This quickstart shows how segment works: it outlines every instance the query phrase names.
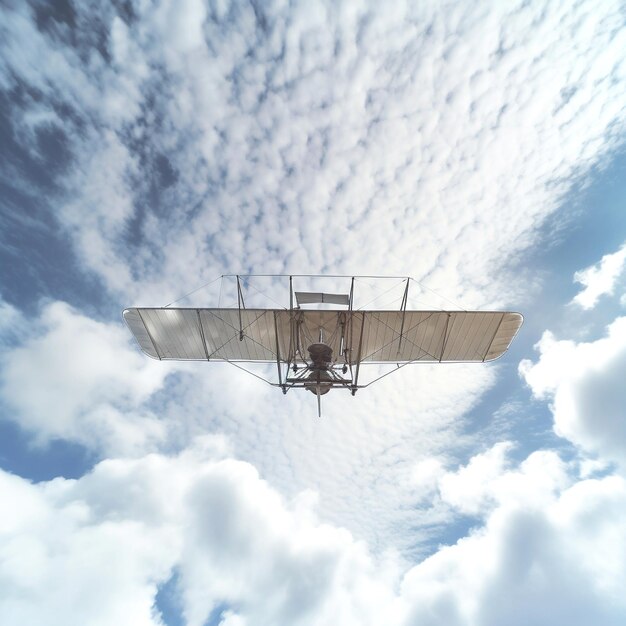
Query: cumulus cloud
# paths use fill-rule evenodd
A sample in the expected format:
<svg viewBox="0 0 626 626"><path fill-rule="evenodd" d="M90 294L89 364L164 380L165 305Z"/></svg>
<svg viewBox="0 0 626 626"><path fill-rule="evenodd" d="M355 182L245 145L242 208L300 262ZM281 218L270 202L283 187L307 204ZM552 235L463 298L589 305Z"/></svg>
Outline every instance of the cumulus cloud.
<svg viewBox="0 0 626 626"><path fill-rule="evenodd" d="M520 363L519 370L536 398L550 400L554 421L554 430L558 435L566 438L589 453L597 454L603 459L624 464L626 460L626 393L623 380L626 369L626 318L620 317L608 326L606 336L591 342L578 342L558 339L549 331L545 332L536 347L540 354L537 363L526 359Z"/></svg>
<svg viewBox="0 0 626 626"><path fill-rule="evenodd" d="M445 473L438 482L441 499L462 514L476 516L482 515L496 505L501 505L511 502L520 502L533 501L536 505L542 501L548 501L569 483L567 468L556 453L547 450L534 452L514 470L508 468L509 461L508 454L514 446L511 442L500 442L484 453L473 456L469 463L456 471Z"/></svg>
<svg viewBox="0 0 626 626"><path fill-rule="evenodd" d="M593 308L602 295L609 295L613 293L616 283L624 268L626 261L626 243L617 252L610 254L604 255L599 262L574 274L574 280L584 286L584 289L574 297L573 301L586 310Z"/></svg>
<svg viewBox="0 0 626 626"><path fill-rule="evenodd" d="M626 537L614 522L625 505L625 485L623 479L616 477L580 482L547 498L534 496L538 478L534 476L524 498L511 498L495 508L484 525L452 546L443 547L435 554L409 571L402 582L402 593L409 605L407 623L430 625L445 623L454 625L539 624L567 623L574 624L603 623L617 626L623 619L625 608L619 589L624 580L624 544ZM544 476L550 481L554 479L550 474L551 461L544 469ZM614 549L613 555L604 565L601 555L608 555Z"/></svg>
<svg viewBox="0 0 626 626"><path fill-rule="evenodd" d="M7 512L0 524L0 620L9 626L26 623L64 624L77 620L91 624L132 621L144 625L163 624L155 604L156 590L177 572L176 593L187 625L200 626L220 610L224 623L254 626L271 623L296 623L308 626L335 624L439 624L486 626L498 624L621 624L626 610L622 592L625 573L626 530L621 522L626 511L626 483L617 476L564 484L563 463L554 453L538 453L494 476L502 488L492 489L493 505L481 514L482 521L471 534L410 568L392 554L374 557L366 545L355 540L347 530L319 522L314 494L305 491L286 501L249 464L231 459L223 440L205 437L177 456L150 455L142 458L105 460L79 480L58 479L37 485L0 471L2 509ZM542 476L552 488L536 489ZM501 457L503 447L485 453ZM480 459L471 459L467 467L481 463Z"/></svg>
<svg viewBox="0 0 626 626"><path fill-rule="evenodd" d="M112 520L94 519L90 504L79 498L71 498L72 482L61 479L45 485L33 485L18 477L0 471L1 497L4 514L0 531L0 577L2 589L0 593L0 620L8 626L42 623L58 625L76 622L100 625L131 622L143 626L162 624L152 608L157 582L167 577L176 542L167 528L151 526L132 519Z"/></svg>
<svg viewBox="0 0 626 626"><path fill-rule="evenodd" d="M253 466L224 457L223 441L204 439L177 457L151 455L140 460L105 460L78 481L60 479L36 485L6 473L0 472L2 507L11 510L0 525L0 577L3 581L0 603L0 618L7 626L28 623L66 624L77 620L91 624L132 623L154 625L163 623L154 605L157 587L167 581L176 567L185 622L190 626L202 626L216 606L232 606L246 624L289 623L331 623L345 615L346 623L379 623L392 596L393 569L378 568L364 545L357 543L346 530L319 523L310 496L304 493L288 503L261 479Z"/></svg>
<svg viewBox="0 0 626 626"><path fill-rule="evenodd" d="M141 405L160 387L172 367L144 359L133 349L122 325L98 322L77 312L65 303L53 302L44 306L39 318L32 320L33 335L26 335L24 342L5 349L0 370L0 387L3 399L9 408L4 414L32 434L40 444L56 438L63 438L81 443L100 452L133 453L154 445L164 437L164 430L158 419Z"/></svg>

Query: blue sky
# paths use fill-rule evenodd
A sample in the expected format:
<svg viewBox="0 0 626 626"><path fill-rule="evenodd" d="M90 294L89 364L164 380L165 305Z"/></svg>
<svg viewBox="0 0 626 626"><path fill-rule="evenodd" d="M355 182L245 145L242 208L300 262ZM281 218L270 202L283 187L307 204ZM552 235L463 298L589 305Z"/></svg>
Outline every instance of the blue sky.
<svg viewBox="0 0 626 626"><path fill-rule="evenodd" d="M0 10L0 496L0 623L184 625L367 624L487 626L493 624L624 624L626 573L626 394L626 166L624 92L626 73L624 10L620 2L423 3L154 1L9 3ZM354 397L330 394L318 421L311 398L278 392L226 364L159 364L141 354L120 318L124 307L163 305L220 275L238 273L410 274L426 287L413 295L413 306L442 304L430 289L466 308L519 310L526 320L510 351L495 364L407 367ZM216 283L183 303L210 306L221 296ZM260 281L256 286L280 298L280 285Z"/></svg>

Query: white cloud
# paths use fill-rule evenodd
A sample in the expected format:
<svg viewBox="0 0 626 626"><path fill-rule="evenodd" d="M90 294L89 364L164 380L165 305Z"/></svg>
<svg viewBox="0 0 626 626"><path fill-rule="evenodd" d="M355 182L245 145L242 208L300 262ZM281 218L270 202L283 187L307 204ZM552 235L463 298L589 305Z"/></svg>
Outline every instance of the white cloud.
<svg viewBox="0 0 626 626"><path fill-rule="evenodd" d="M431 497L438 487L438 481L445 472L444 466L441 460L436 458L426 458L418 462L413 468L411 476L411 481L415 488L412 496L418 501L425 500Z"/></svg>
<svg viewBox="0 0 626 626"><path fill-rule="evenodd" d="M493 490L493 506L481 513L485 522L455 544L442 547L419 564L408 567L391 554L376 558L346 530L318 521L315 498L306 492L286 501L248 464L229 458L223 441L204 437L178 456L149 455L143 458L103 461L79 480L58 479L37 485L0 471L0 504L6 513L0 523L0 620L8 626L27 623L66 624L77 620L88 624L132 623L152 626L162 623L154 607L155 592L175 571L179 574L176 592L188 626L201 626L215 607L226 606L227 623L254 626L271 623L319 626L334 624L439 624L487 626L498 624L622 624L626 609L622 592L626 574L626 529L622 522L626 509L626 483L616 476L564 484L562 462L554 453L539 453L489 479L502 487ZM542 477L552 488L536 490ZM468 468L481 462L471 458Z"/></svg>
<svg viewBox="0 0 626 626"><path fill-rule="evenodd" d="M506 470L509 463L507 456L514 446L509 442L500 442L484 453L473 456L469 463L455 472L448 472L439 479L438 485L442 501L448 504L462 514L477 516L491 510L497 505L512 503L531 503L535 506L542 502L549 502L555 494L568 485L567 468L556 453L547 450L534 452L522 462L517 470Z"/></svg>
<svg viewBox="0 0 626 626"><path fill-rule="evenodd" d="M18 309L7 301L0 294L0 343L4 344L8 340L17 336L19 332L24 330L24 326L22 318Z"/></svg>
<svg viewBox="0 0 626 626"><path fill-rule="evenodd" d="M164 379L171 370L171 366L144 359L131 345L123 323L110 324L94 321L61 302L44 305L39 319L32 320L32 335L27 335L23 343L5 349L0 375L0 386L4 400L10 408L6 415L32 434L40 444L58 437L73 440L100 451L131 454L155 445L165 434L163 424L141 405L162 386Z"/></svg>
<svg viewBox="0 0 626 626"><path fill-rule="evenodd" d="M623 128L624 36L619 1L593 4L415 6L280 4L205 6L198 2L135 5L135 19L120 21L111 5L75 5L80 37L74 40L63 26L52 36L39 31L27 6L3 10L1 84L12 90L14 76L39 94L12 112L12 128L35 155L38 127L55 124L66 136L75 160L58 181L64 193L46 197L86 272L96 273L110 292L128 304L159 304L227 270L410 273L470 307L508 304L524 289L501 269L532 243L543 220L558 207L571 182L611 154ZM69 537L86 534L114 544L130 578L121 578L130 595L111 589L108 604L150 624L150 597L175 565L180 568L186 615L199 624L222 595L233 604L228 623L389 623L407 622L481 624L541 620L523 600L525 593L552 610L550 623L562 622L567 608L560 600L582 585L573 607L587 622L609 623L622 608L608 588L598 590L588 581L601 580L601 565L571 561L558 536L550 553L556 521L548 516L563 491L562 464L552 453L539 453L522 468L510 469L503 445L447 475L436 461L456 446L464 415L494 382L496 367L407 368L354 398L338 396L326 403L324 420L315 421L313 398L278 396L225 367L199 368L173 385L158 419L147 407L169 370L130 349L125 329L92 320L59 304L44 311L41 332L4 356L3 399L15 409L12 417L41 438L64 437L108 453L137 454L174 441L182 448L199 432L227 433L237 453L289 498L311 485L319 492L319 516L334 526L311 522L311 510L294 512L249 466L232 461L206 466L193 462L179 472L160 456L97 466L101 489L88 493L89 476L75 483L59 480L70 502L86 502L87 521L64 518L57 500L42 487L32 487L33 498L68 532L48 571L70 572L57 585L81 576ZM488 517L485 528L422 563L404 579L401 595L392 564L382 572L373 556L391 544L416 551L432 518L428 500L436 492L454 512ZM162 521L168 551L156 565L143 548L128 548L144 526ZM595 521L612 499L619 512L622 483L588 482L589 518ZM11 591L26 624L40 605L53 613L45 584ZM584 516L575 493L559 528L573 540ZM168 160L176 179L167 188L159 179L158 157ZM587 540L604 551L608 540L591 524ZM514 504L539 493L531 515ZM57 546L51 530L36 529L45 546ZM40 114L64 103L72 115ZM519 597L514 614L499 600ZM105 356L102 362L85 356L92 347ZM591 442L582 428L571 427L580 441ZM541 468L552 478L539 488ZM522 558L531 552L538 574ZM606 533L621 541L619 525ZM596 447L610 449L608 434ZM226 559L217 538L230 548Z"/></svg>
<svg viewBox="0 0 626 626"><path fill-rule="evenodd" d="M485 453L474 456L468 464L454 473L447 473L438 481L442 499L464 513L469 514L476 514L482 509L485 497L489 495L490 483L503 473L506 455L513 445L509 442L503 442L498 444Z"/></svg>
<svg viewBox="0 0 626 626"><path fill-rule="evenodd" d="M90 504L81 498L71 498L77 483L60 479L44 485L33 485L20 478L0 471L0 497L4 514L0 534L0 621L8 626L23 624L47 624L53 626L71 623L91 624L95 626L129 622L143 626L159 626L163 623L154 616L152 608L157 583L168 576L175 539L167 527L152 526L132 519L106 520L94 518Z"/></svg>
<svg viewBox="0 0 626 626"><path fill-rule="evenodd" d="M554 451L534 452L515 468L507 455L510 445L504 442L471 459L467 465L455 472L448 472L439 481L442 498L462 513L476 515L484 521L453 545L441 547L436 553L408 571L402 581L401 592L409 611L406 623L425 625L444 623L455 625L538 624L585 624L590 623L619 624L626 610L620 589L626 579L626 533L616 520L626 505L626 484L622 477L610 476L600 480L572 481L568 467Z"/></svg>
<svg viewBox="0 0 626 626"><path fill-rule="evenodd" d="M626 318L617 318L608 328L606 336L595 341L578 343L567 340L557 340L549 331L545 332L536 347L540 354L539 360L535 363L525 360L520 363L520 373L531 388L534 396L540 399L550 399L554 420L554 430L558 435L566 438L589 453L600 455L601 459L626 463L626 388L623 381L626 368Z"/></svg>
<svg viewBox="0 0 626 626"><path fill-rule="evenodd" d="M597 481L592 480L579 483L537 506L526 500L510 501L494 510L484 526L452 546L442 548L434 555L408 572L403 582L402 593L409 600L410 616L406 623L486 626L500 624L580 624L597 623L619 625L626 609L620 589L626 577L624 554L626 535L614 518L626 505L625 485L622 478L612 477ZM603 566L603 555L614 554ZM551 480L548 467L545 476Z"/></svg>
<svg viewBox="0 0 626 626"><path fill-rule="evenodd" d="M99 23L110 36L111 65L92 48L86 59L62 37L55 40L36 30L25 9L6 12L5 82L10 70L52 100L68 98L87 128L77 133L70 119L66 126L78 164L63 181L66 193L57 210L61 223L69 229L83 265L101 275L109 288L127 297L162 303L163 293L176 294L232 267L269 271L329 270L406 273L425 278L468 306L486 306L515 296L499 268L531 242L542 220L558 206L572 176L580 175L614 148L624 121L621 99L623 37L619 3L526 5L518 9L497 3L478 7L398 4L391 10L364 3L345 7L312 3L297 7L279 3L225 7L164 1L155 6L137 5L135 18L123 24L110 7L102 7ZM164 208L155 212L149 190L158 154L168 157L178 181L157 196ZM75 6L80 24L89 24L91 7ZM131 223L137 237L122 238ZM104 172L107 185L95 184Z"/></svg>
<svg viewBox="0 0 626 626"><path fill-rule="evenodd" d="M584 309L592 309L597 302L600 296L613 293L616 283L624 268L626 261L626 243L617 252L610 254L604 255L598 263L575 273L574 280L585 287L581 292L574 297L573 301L579 305Z"/></svg>
<svg viewBox="0 0 626 626"><path fill-rule="evenodd" d="M201 626L218 603L233 606L247 624L288 623L330 623L344 615L343 623L379 623L394 594L389 579L397 573L378 568L364 546L354 541L347 531L318 523L306 493L287 503L261 479L251 465L221 457L222 442L206 439L177 457L151 455L139 460L107 460L96 466L93 472L76 481L60 479L36 485L0 471L2 508L7 510L0 527L0 581L0 621L8 626L27 623L65 624L77 621L90 624L126 623L161 624L153 605L157 586L166 582L176 566L179 577L179 592L188 626Z"/></svg>

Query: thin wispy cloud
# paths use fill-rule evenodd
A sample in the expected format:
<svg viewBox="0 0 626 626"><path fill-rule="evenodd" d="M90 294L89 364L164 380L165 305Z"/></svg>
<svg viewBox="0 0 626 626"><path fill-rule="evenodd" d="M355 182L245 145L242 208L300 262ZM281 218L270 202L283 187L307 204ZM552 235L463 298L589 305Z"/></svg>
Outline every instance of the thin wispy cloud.
<svg viewBox="0 0 626 626"><path fill-rule="evenodd" d="M6 72L41 91L45 99L67 106L71 112L59 124L24 115L15 125L36 146L37 133L51 126L62 133L74 159L63 180L68 200L54 202L59 220L68 229L81 260L115 291L155 300L166 286L170 293L228 269L291 271L356 268L364 274L381 268L447 283L449 293L476 305L498 298L496 291L486 296L496 269L529 244L545 216L556 209L573 176L581 175L616 143L622 123L621 94L623 37L618 6L602 15L588 6L483 7L474 12L458 5L449 11L398 4L393 11L363 6L302 6L291 12L278 5L235 5L221 12L193 2L187 6L163 4L153 8L135 8L130 16L113 16L107 8L84 37L72 37L70 26L50 19L42 33L27 8L7 13ZM76 7L74 22L96 17ZM19 43L24 39L34 42L24 51ZM26 102L26 111L43 107Z"/></svg>

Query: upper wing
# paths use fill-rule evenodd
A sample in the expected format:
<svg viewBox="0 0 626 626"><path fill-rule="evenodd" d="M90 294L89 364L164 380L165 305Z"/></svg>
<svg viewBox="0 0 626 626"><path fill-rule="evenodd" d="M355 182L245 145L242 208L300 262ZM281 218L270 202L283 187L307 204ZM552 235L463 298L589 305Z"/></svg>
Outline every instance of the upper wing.
<svg viewBox="0 0 626 626"><path fill-rule="evenodd" d="M352 332L352 353L358 352L357 333L363 323L363 339L361 343L361 361L406 363L414 361L447 362L480 362L496 359L507 350L523 321L521 314L508 312L452 311L408 311L404 314L400 311L369 311L363 313L360 321L355 320L355 327Z"/></svg>
<svg viewBox="0 0 626 626"><path fill-rule="evenodd" d="M248 361L303 360L308 357L306 348L312 343L323 341L330 345L337 360L341 360L344 349L348 363L367 362L381 363L388 362L405 363L414 361L439 362L476 362L493 360L505 352L523 322L520 313L502 312L429 311L343 311L321 310L229 309L131 308L124 311L124 318L143 351L153 358L185 360L235 360Z"/></svg>
<svg viewBox="0 0 626 626"><path fill-rule="evenodd" d="M269 361L276 360L278 351L275 315L285 311L266 309L193 309L170 308L131 308L124 311L124 318L143 351L153 358L184 360L224 360ZM240 340L240 314L241 318L242 340Z"/></svg>

